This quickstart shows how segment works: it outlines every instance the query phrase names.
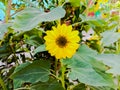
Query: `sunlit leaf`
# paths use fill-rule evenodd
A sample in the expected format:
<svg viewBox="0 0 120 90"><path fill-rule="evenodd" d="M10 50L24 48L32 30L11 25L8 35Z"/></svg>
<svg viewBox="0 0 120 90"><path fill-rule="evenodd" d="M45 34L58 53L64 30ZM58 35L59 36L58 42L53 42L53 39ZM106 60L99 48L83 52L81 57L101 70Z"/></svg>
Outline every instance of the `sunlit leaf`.
<svg viewBox="0 0 120 90"><path fill-rule="evenodd" d="M8 27L12 25L11 23L7 23L7 25L5 22L4 24L0 24L0 39L2 39L6 31L7 32L8 31Z"/></svg>
<svg viewBox="0 0 120 90"><path fill-rule="evenodd" d="M77 80L78 79L79 81L88 85L97 86L112 86L114 85L112 80L111 76L105 73L101 72L102 71L98 69L100 68L96 68L98 70L95 70L95 69L96 65L95 67L91 62L93 60L95 60L94 56L98 53L94 53L96 52L94 51L83 45L84 46L81 46L76 54L70 59L64 60L64 64L67 64L68 68L70 68L71 69L69 73L68 77L73 80Z"/></svg>
<svg viewBox="0 0 120 90"><path fill-rule="evenodd" d="M25 30L23 31L27 30L31 30L32 29L40 23L44 21L52 21L57 20L63 17L64 17L65 13L65 11L62 7L58 7L56 8L51 11L46 13L44 12L39 12L41 11L35 8L28 8L18 13L16 17L15 16L15 21L13 27L12 28L19 30Z"/></svg>
<svg viewBox="0 0 120 90"><path fill-rule="evenodd" d="M35 55L36 53L46 51L44 43L43 45L41 45L34 50Z"/></svg>
<svg viewBox="0 0 120 90"><path fill-rule="evenodd" d="M73 6L78 7L80 6L80 0L69 0Z"/></svg>
<svg viewBox="0 0 120 90"><path fill-rule="evenodd" d="M110 54L100 54L102 55L98 55L97 58L97 59L101 61L106 65L110 67L111 68L106 71L109 73L111 73L115 75L120 75L120 55Z"/></svg>
<svg viewBox="0 0 120 90"><path fill-rule="evenodd" d="M120 37L120 33L115 32L111 31L106 31L101 34L103 38L101 39L103 40L101 40L104 46L110 46L108 45L112 44L117 41Z"/></svg>

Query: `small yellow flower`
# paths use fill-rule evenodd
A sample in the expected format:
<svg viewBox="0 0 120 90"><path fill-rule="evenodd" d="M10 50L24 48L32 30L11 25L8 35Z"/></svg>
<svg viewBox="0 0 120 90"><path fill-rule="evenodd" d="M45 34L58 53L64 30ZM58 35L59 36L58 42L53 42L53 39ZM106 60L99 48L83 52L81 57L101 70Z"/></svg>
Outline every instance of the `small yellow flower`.
<svg viewBox="0 0 120 90"><path fill-rule="evenodd" d="M54 56L58 59L67 58L65 57L71 58L78 48L79 46L78 41L79 43L80 39L78 35L80 33L77 31L72 31L72 27L71 25L67 26L64 24L63 25L59 25L56 27L51 27L54 29L50 31L46 31L46 35L47 34L44 38L45 40L46 50L48 50L48 52L52 55L50 56Z"/></svg>

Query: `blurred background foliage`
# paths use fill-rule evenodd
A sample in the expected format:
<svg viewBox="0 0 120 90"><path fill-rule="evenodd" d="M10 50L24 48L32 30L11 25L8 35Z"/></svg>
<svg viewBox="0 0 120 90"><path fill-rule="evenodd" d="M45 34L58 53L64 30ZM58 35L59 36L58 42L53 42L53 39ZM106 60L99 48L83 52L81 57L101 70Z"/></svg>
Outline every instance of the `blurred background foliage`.
<svg viewBox="0 0 120 90"><path fill-rule="evenodd" d="M0 26L0 90L33 90L93 90L120 90L120 76L119 68L120 70L119 64L120 62L119 58L120 48L120 18L119 14L120 8L120 1L110 0L0 0L0 21L1 19ZM78 30L80 32L79 35L81 39L80 43L81 47L76 54L77 57L72 57L70 62L64 61L63 63L66 65L67 69L65 73L65 88L62 87L60 81L55 75L56 74L55 69L55 57L50 56L50 55L45 49L44 41L43 37L45 36L45 31L51 30L52 26L57 26L58 23L69 25L72 25L74 30ZM58 61L57 68L61 75L62 72L60 68L60 61ZM77 79L73 78L75 72L79 73L75 74ZM78 72L76 68L80 68ZM80 66L76 64L79 62ZM106 73L107 69L109 73ZM37 75L34 73L38 72ZM84 68L85 70L83 70L81 68ZM69 76L68 71L71 76ZM75 64L71 63L75 62Z"/></svg>

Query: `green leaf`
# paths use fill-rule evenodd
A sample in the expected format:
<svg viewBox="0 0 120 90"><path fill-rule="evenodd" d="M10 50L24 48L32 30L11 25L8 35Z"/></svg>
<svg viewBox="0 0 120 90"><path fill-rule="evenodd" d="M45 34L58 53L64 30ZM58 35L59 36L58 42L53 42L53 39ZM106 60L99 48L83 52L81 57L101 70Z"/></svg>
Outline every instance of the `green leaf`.
<svg viewBox="0 0 120 90"><path fill-rule="evenodd" d="M75 7L79 7L80 5L80 0L70 0L68 1L72 3L71 4Z"/></svg>
<svg viewBox="0 0 120 90"><path fill-rule="evenodd" d="M115 90L115 89L108 87L91 87L91 90Z"/></svg>
<svg viewBox="0 0 120 90"><path fill-rule="evenodd" d="M30 39L26 39L25 42L26 43L33 46L37 47L42 44L42 39L36 35L33 35L28 38ZM24 36L25 36L25 35L24 34ZM26 34L26 36L27 36L27 35Z"/></svg>
<svg viewBox="0 0 120 90"><path fill-rule="evenodd" d="M64 90L61 84L60 83L59 84L57 80L50 78L48 82L38 82L38 83L31 86L31 90Z"/></svg>
<svg viewBox="0 0 120 90"><path fill-rule="evenodd" d="M44 43L43 45L41 45L34 50L34 54L37 54L35 53L46 51Z"/></svg>
<svg viewBox="0 0 120 90"><path fill-rule="evenodd" d="M95 27L103 27L109 24L103 20L96 18L87 17L83 14L80 14L79 16L82 20L82 22L85 22L89 24L90 26L94 28Z"/></svg>
<svg viewBox="0 0 120 90"><path fill-rule="evenodd" d="M74 90L86 90L86 88L85 84L79 83L81 84L76 85L73 89Z"/></svg>
<svg viewBox="0 0 120 90"><path fill-rule="evenodd" d="M14 88L14 89L19 88L20 88L23 83L23 81L17 80L13 80Z"/></svg>
<svg viewBox="0 0 120 90"><path fill-rule="evenodd" d="M20 86L25 82L23 81L18 79L14 79L13 81L14 87L14 89L22 87ZM14 73L16 73L23 69L27 66L30 65L30 62L25 62L27 63L24 63L19 66L15 69Z"/></svg>
<svg viewBox="0 0 120 90"><path fill-rule="evenodd" d="M32 29L40 23L44 21L53 21L61 18L64 17L65 13L65 11L62 7L58 7L56 8L51 11L47 13L43 12L40 12L38 9L34 8L28 8L18 13L19 14L15 17L15 21L14 24L12 28L19 30L25 30L23 31L27 30L31 30Z"/></svg>
<svg viewBox="0 0 120 90"><path fill-rule="evenodd" d="M8 31L8 27L12 25L11 23L7 23L7 25L5 22L4 24L0 24L0 39L2 39L6 31L7 32Z"/></svg>
<svg viewBox="0 0 120 90"><path fill-rule="evenodd" d="M103 38L101 39L103 40L101 40L104 46L107 46L117 41L120 37L120 33L115 32L111 31L106 31L101 34Z"/></svg>
<svg viewBox="0 0 120 90"><path fill-rule="evenodd" d="M26 82L34 83L39 81L44 82L48 81L49 79L49 75L50 73L49 68L50 70L50 65L49 61L42 60L39 60L35 61L33 63L27 64L22 65L22 64L15 69L15 71L11 76L12 79L18 80Z"/></svg>
<svg viewBox="0 0 120 90"><path fill-rule="evenodd" d="M4 44L4 45L0 47L0 58L5 57L11 54L12 52L10 46L6 44Z"/></svg>
<svg viewBox="0 0 120 90"><path fill-rule="evenodd" d="M110 22L110 24L108 24L107 30L111 30L116 31L118 27L118 23L119 22L114 21Z"/></svg>
<svg viewBox="0 0 120 90"><path fill-rule="evenodd" d="M120 55L110 54L100 54L102 55L97 55L96 58L101 61L106 65L110 67L111 68L106 71L109 73L111 73L115 75L120 75Z"/></svg>
<svg viewBox="0 0 120 90"><path fill-rule="evenodd" d="M15 68L14 74L15 73L16 73L23 69L32 63L28 62L25 62L27 63L24 63Z"/></svg>
<svg viewBox="0 0 120 90"><path fill-rule="evenodd" d="M33 46L37 47L42 44L43 44L44 39L43 41L42 36L42 31L35 29L27 31L24 32L24 34L25 43L26 43Z"/></svg>
<svg viewBox="0 0 120 90"><path fill-rule="evenodd" d="M101 70L98 70L100 69L95 67L97 66L93 65L97 63L92 63L92 60L95 60L98 64L100 62L97 62L98 61L94 59L96 58L94 58L97 53L94 51L88 48L88 47L84 45L82 46L81 46L76 54L70 59L64 60L63 63L68 65L66 66L71 69L68 75L69 78L73 80L74 80L78 79L79 81L88 85L97 86L112 86L114 85L112 80L111 76L110 76L107 74L103 72L102 74Z"/></svg>
<svg viewBox="0 0 120 90"><path fill-rule="evenodd" d="M98 19L90 19L86 21L92 26L105 26L106 24L106 22L102 20Z"/></svg>

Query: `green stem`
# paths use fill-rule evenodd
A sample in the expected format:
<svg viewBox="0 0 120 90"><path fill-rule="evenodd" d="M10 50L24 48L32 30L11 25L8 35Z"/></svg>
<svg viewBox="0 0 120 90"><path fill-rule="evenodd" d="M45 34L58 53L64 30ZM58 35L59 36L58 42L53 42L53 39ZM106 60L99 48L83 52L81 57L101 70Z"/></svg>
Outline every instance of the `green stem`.
<svg viewBox="0 0 120 90"><path fill-rule="evenodd" d="M55 75L58 76L58 59L55 59Z"/></svg>
<svg viewBox="0 0 120 90"><path fill-rule="evenodd" d="M64 76L66 69L65 67L62 63L61 61L61 72L62 70L61 80L62 86L65 90L65 74Z"/></svg>
<svg viewBox="0 0 120 90"><path fill-rule="evenodd" d="M87 85L86 90L90 90L90 87L88 86Z"/></svg>
<svg viewBox="0 0 120 90"><path fill-rule="evenodd" d="M61 79L55 75L51 73L50 75L61 81Z"/></svg>
<svg viewBox="0 0 120 90"><path fill-rule="evenodd" d="M2 86L3 90L7 90L7 88L4 82L0 76L0 85Z"/></svg>

